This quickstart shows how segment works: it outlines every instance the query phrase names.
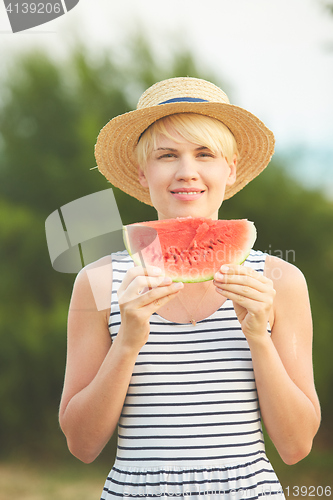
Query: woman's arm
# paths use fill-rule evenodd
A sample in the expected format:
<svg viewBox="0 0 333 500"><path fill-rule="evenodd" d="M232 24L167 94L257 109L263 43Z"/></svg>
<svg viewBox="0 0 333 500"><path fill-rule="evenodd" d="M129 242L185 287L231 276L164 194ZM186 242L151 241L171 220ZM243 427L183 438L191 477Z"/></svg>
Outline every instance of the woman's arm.
<svg viewBox="0 0 333 500"><path fill-rule="evenodd" d="M250 347L261 412L265 426L282 459L289 464L294 464L306 456L311 450L312 442L320 423L320 408L314 385L312 359L312 322L306 282L301 272L294 266L275 257L267 256L264 277L251 269L243 266L229 266L230 268L217 283L220 293L233 300L235 309ZM273 330L270 338L266 328L268 319Z"/></svg>
<svg viewBox="0 0 333 500"><path fill-rule="evenodd" d="M67 358L65 379L59 414L60 425L67 439L69 449L74 456L87 463L91 462L97 457L111 437L119 419L138 352L147 340L149 333L149 319L153 311L172 298L178 289L168 282L164 282L162 277L149 277L150 283L154 288L144 293L139 293L148 281L142 268L134 268L128 271L118 293L122 317L122 324L112 347L108 327L110 309L101 311L97 309L89 278L89 271L99 266L103 266L103 271L100 275L98 296L110 297L102 302L111 303L112 268L110 258L105 258L79 272L74 287L68 317L68 337Z"/></svg>

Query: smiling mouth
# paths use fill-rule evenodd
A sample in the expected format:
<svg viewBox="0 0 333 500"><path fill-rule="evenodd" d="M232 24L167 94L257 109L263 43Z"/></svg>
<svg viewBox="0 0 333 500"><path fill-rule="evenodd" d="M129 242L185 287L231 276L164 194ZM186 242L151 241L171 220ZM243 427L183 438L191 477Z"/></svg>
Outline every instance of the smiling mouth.
<svg viewBox="0 0 333 500"><path fill-rule="evenodd" d="M172 191L170 192L174 194L187 195L193 195L205 192L203 190L201 191Z"/></svg>

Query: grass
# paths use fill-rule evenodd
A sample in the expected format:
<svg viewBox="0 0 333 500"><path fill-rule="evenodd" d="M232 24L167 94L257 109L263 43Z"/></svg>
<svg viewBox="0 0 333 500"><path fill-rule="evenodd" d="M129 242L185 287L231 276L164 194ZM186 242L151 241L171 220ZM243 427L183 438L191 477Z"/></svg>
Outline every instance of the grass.
<svg viewBox="0 0 333 500"><path fill-rule="evenodd" d="M80 464L74 466L65 464L57 465L52 467L45 465L30 463L6 463L2 462L0 465L0 500L6 500L19 498L21 500L89 500L99 500L100 498L107 472L104 468L100 470L93 466L87 466Z"/></svg>

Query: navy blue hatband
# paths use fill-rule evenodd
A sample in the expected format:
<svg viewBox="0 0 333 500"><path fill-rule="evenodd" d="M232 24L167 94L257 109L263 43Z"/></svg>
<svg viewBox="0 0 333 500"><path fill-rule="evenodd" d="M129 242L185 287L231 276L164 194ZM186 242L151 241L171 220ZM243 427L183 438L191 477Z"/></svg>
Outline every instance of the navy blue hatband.
<svg viewBox="0 0 333 500"><path fill-rule="evenodd" d="M159 103L159 105L168 103L183 102L210 102L206 100L205 99L189 97L179 97L177 98L173 98Z"/></svg>

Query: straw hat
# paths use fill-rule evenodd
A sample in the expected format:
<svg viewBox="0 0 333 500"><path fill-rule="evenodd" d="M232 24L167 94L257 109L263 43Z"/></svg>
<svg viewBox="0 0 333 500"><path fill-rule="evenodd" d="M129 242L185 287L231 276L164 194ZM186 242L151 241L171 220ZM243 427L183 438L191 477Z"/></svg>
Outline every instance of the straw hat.
<svg viewBox="0 0 333 500"><path fill-rule="evenodd" d="M233 185L226 188L225 199L230 198L260 173L268 164L274 152L274 137L272 132L254 115L240 107L230 104L227 96L220 88L209 82L199 79L187 77L183 78L173 78L156 83L145 91L139 100L136 110L117 116L107 123L98 136L95 148L95 155L100 172L115 186L146 204L152 205L148 189L141 186L138 179L137 163L134 151L141 135L152 123L161 118L172 114L190 112L204 115L218 119L230 129L236 140L240 156L237 166L237 179Z"/></svg>

